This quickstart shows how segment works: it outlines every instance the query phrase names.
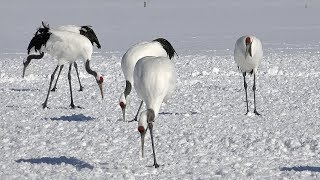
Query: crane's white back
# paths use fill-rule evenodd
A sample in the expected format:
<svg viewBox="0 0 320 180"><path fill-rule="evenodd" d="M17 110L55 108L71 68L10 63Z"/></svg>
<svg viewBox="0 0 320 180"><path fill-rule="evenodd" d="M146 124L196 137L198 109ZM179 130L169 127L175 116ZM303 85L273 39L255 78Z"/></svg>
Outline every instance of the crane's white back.
<svg viewBox="0 0 320 180"><path fill-rule="evenodd" d="M139 59L148 56L161 56L166 57L168 56L166 51L165 50L159 42L154 41L148 42L147 41L136 44L129 49L127 51L124 55L121 62L121 67L124 74L126 80L130 81L133 85L133 74L134 68L136 64Z"/></svg>
<svg viewBox="0 0 320 180"><path fill-rule="evenodd" d="M134 86L138 95L145 103L148 109L153 109L155 113L155 116L157 116L162 102L170 98L176 86L176 82L177 76L174 64L168 57L154 57L148 56L139 60L136 65L134 69Z"/></svg>
<svg viewBox="0 0 320 180"><path fill-rule="evenodd" d="M46 45L43 49L48 53L56 57L59 61L59 65L69 62L69 63L74 61L78 59L91 60L91 56L93 51L93 48L91 42L86 37L76 33L65 31L54 30L50 30L51 36L50 34L50 39L48 40Z"/></svg>

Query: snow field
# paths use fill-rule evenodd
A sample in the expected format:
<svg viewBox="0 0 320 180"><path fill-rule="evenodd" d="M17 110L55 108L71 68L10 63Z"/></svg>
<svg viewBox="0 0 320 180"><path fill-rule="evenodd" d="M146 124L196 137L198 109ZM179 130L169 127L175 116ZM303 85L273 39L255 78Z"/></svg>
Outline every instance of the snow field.
<svg viewBox="0 0 320 180"><path fill-rule="evenodd" d="M146 136L145 159L141 158L140 139L136 123L123 123L121 111L118 105L118 99L124 87L124 80L120 66L121 53L95 53L92 59L92 67L105 75L105 99L101 100L97 86L93 78L85 73L83 63L79 63L80 76L85 88L83 92L77 92L79 88L74 70L72 76L75 105L81 105L84 109L69 110L69 93L66 74L66 69L62 72L56 92L51 93L48 103L49 109L42 109L41 105L45 98L50 76L54 68L54 64L46 64L53 59L46 57L42 60L34 60L27 71L25 79L21 79L23 55L2 55L1 65L6 67L7 71L1 74L1 100L3 104L1 111L1 147L0 152L3 156L0 160L0 173L2 178L24 179L37 178L47 179L62 178L93 178L136 179L153 178L160 179L173 178L200 179L223 178L259 179L270 178L318 178L318 172L310 169L318 166L317 159L319 152L319 124L318 65L319 53L316 49L267 49L257 77L257 109L263 116L245 115L244 93L242 77L234 64L232 51L221 52L210 52L199 54L179 54L179 58L174 59L178 73L178 82L176 92L166 105L161 106L160 114L154 123L156 152L160 169L151 168L153 162L150 137ZM139 102L134 91L129 98L128 117L133 118ZM249 104L252 104L252 77L248 76ZM305 167L307 171L282 171L281 168ZM252 105L249 110L253 111Z"/></svg>

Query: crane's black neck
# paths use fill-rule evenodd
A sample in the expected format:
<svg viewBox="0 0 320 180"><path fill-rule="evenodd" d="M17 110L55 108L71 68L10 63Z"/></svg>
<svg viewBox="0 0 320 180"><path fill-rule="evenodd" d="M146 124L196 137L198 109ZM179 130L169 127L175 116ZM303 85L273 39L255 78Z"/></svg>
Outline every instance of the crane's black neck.
<svg viewBox="0 0 320 180"><path fill-rule="evenodd" d="M155 113L153 109L147 109L147 121L148 123L152 123L154 121L155 117Z"/></svg>
<svg viewBox="0 0 320 180"><path fill-rule="evenodd" d="M43 58L44 54L44 52L42 52L38 55L34 54L28 56L26 61L22 63L25 65L23 66L28 66L32 59L39 59Z"/></svg>
<svg viewBox="0 0 320 180"><path fill-rule="evenodd" d="M96 78L97 78L97 72L92 70L90 66L90 62L88 59L86 62L86 66L85 67L87 72L92 75Z"/></svg>
<svg viewBox="0 0 320 180"><path fill-rule="evenodd" d="M126 81L126 85L124 93L124 94L126 98L130 93L132 89L132 86L130 82L128 81Z"/></svg>

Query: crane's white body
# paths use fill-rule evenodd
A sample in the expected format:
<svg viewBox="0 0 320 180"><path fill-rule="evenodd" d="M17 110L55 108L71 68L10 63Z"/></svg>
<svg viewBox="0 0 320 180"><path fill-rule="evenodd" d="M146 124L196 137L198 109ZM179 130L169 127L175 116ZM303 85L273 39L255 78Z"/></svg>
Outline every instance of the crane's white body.
<svg viewBox="0 0 320 180"><path fill-rule="evenodd" d="M136 65L134 69L134 87L138 95L146 104L146 108L154 110L155 116L156 118L158 114L161 104L169 99L174 91L176 86L176 81L177 77L175 67L173 62L167 57L152 57L148 56L139 60Z"/></svg>
<svg viewBox="0 0 320 180"><path fill-rule="evenodd" d="M43 57L44 53L47 53L57 58L58 64L55 69L51 76L50 81L48 92L44 103L42 104L43 108L46 108L53 80L56 72L60 65L59 75L63 66L63 64L68 63L69 65L68 77L71 102L70 104L71 108L75 108L73 100L71 80L71 65L78 59L84 59L85 63L86 71L93 76L94 76L96 81L99 86L102 97L103 99L103 87L102 89L103 78L100 74L90 68L90 62L93 50L93 47L91 42L87 37L80 34L80 32L72 32L64 30L58 30L50 29L49 25L45 25L42 21L42 27L39 28L30 42L28 48L28 54L32 48L40 51L40 55L36 55L28 56L27 60L24 64L23 75L27 66L32 58L36 58L38 59ZM86 30L89 29L92 37L97 40L93 31L93 30L87 27Z"/></svg>
<svg viewBox="0 0 320 180"><path fill-rule="evenodd" d="M242 72L246 72L249 73L253 71L253 73L256 73L259 66L261 62L263 55L262 45L260 40L254 36L241 36L236 42L234 52L234 59L237 65L240 69ZM252 42L251 47L252 57L248 55L246 57L246 43L245 41L247 37L251 37L250 38Z"/></svg>
<svg viewBox="0 0 320 180"><path fill-rule="evenodd" d="M71 25L62 25L64 26L60 26L56 28L52 28L50 31L50 32L54 32L65 31L75 33L80 35L81 26ZM32 48L31 53L32 54L37 54L34 50L34 48ZM91 44L92 46L92 43Z"/></svg>
<svg viewBox="0 0 320 180"><path fill-rule="evenodd" d="M169 56L165 50L159 42L155 41L148 42L146 41L136 44L129 49L127 51L122 58L121 63L121 67L126 80L132 83L131 84L134 82L133 75L134 68L138 60L144 57L149 56L153 56L157 57L158 56L165 57Z"/></svg>
<svg viewBox="0 0 320 180"><path fill-rule="evenodd" d="M126 82L126 86L125 91L121 93L119 101L119 103L122 109L123 114L123 118L125 121L125 112L127 101L126 97L130 94L131 90L131 86L133 86L134 82L133 73L135 66L138 60L142 58L147 56L162 57L168 57L168 53L158 41L153 41L149 42L145 41L136 44L131 47L127 51L123 56L121 62L121 66ZM136 114L135 120L137 120L137 116ZM139 109L137 114L139 113L140 107ZM141 104L142 106L142 101Z"/></svg>
<svg viewBox="0 0 320 180"><path fill-rule="evenodd" d="M45 46L42 46L41 50L57 58L58 60L58 64L61 65L67 63L71 63L77 60L78 59L91 60L92 53L93 51L93 47L89 39L84 36L74 32L59 30L50 30L51 35Z"/></svg>
<svg viewBox="0 0 320 180"><path fill-rule="evenodd" d="M139 60L135 66L134 71L134 87L139 97L145 102L146 106L146 111L141 112L138 123L138 130L141 136L142 158L144 153L144 142L145 134L148 128L150 132L153 152L154 162L155 168L159 167L156 161L156 157L155 152L153 136L153 123L155 119L158 115L162 102L167 101L172 95L175 89L177 76L174 64L168 57L155 57L147 56Z"/></svg>
<svg viewBox="0 0 320 180"><path fill-rule="evenodd" d="M66 31L75 33L80 34L80 30L81 28L80 26L72 25L62 25L64 26L60 26L56 28L52 28L51 32L52 31ZM35 52L34 48L34 46L31 50L30 54L39 54Z"/></svg>
<svg viewBox="0 0 320 180"><path fill-rule="evenodd" d="M249 114L247 86L246 79L246 74L249 73L253 74L253 88L252 86L254 101L254 112L257 116L261 114L257 112L256 103L256 75L257 71L262 59L263 55L262 45L260 40L254 36L241 36L236 42L234 52L234 58L236 63L238 67L242 73L244 80L244 84L246 103L246 110L247 108L246 114Z"/></svg>

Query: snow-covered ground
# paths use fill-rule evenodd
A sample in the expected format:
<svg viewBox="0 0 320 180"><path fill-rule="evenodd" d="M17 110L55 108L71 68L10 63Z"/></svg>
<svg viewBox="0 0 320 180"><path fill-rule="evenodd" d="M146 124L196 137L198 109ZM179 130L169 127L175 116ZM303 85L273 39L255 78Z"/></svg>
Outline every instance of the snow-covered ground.
<svg viewBox="0 0 320 180"><path fill-rule="evenodd" d="M181 0L148 1L148 8L143 8L143 1L96 1L96 4L82 0L74 7L70 1L61 7L51 1L32 0L30 4L14 0L0 5L1 38L0 49L0 179L261 179L320 179L320 108L319 81L320 73L319 4L314 0L309 0L307 8L305 6L306 1L290 0L279 1L245 0L241 1ZM125 84L120 65L121 57L129 46L139 41L153 39L160 36L170 40L180 56L174 60L178 73L178 83L175 93L168 103L162 106L160 113L154 124L155 144L159 169L152 167L153 162L150 137L146 137L145 158L141 159L140 136L137 130L137 123L127 123L122 121L122 114L118 101ZM21 78L23 66L22 62L26 55L26 48L35 30L40 24L42 20L46 20L53 26L64 24L92 24L99 38L102 48L94 53L92 60L92 68L98 70L105 75L105 99L102 100L96 83L93 77L85 72L83 63L79 63L80 76L84 86L84 92L78 92L78 85L75 72L72 73L75 105L83 106L83 109L68 109L70 103L66 67L61 75L56 92L51 93L48 103L49 109L42 109L51 74L56 66L49 55L42 60L33 60L27 70L25 79ZM235 40L243 34L254 34L262 40L265 49L263 61L259 70L257 82L257 109L263 116L245 115L245 107L242 77L238 71L233 59L233 48ZM128 117L133 118L140 102L134 91L129 99ZM253 93L249 90L250 106ZM248 78L250 88L252 85L252 78ZM55 13L58 8L60 15Z"/></svg>

